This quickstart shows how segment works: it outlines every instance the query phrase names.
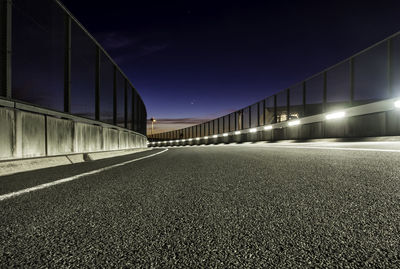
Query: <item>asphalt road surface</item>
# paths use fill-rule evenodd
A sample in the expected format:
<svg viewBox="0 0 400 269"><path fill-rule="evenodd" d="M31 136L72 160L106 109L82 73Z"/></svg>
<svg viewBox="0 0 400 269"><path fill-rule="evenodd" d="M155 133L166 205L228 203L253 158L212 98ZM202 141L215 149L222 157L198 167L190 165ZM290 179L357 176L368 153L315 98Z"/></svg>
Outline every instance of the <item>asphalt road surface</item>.
<svg viewBox="0 0 400 269"><path fill-rule="evenodd" d="M277 144L262 145L218 146L172 148L165 152L90 175L79 177L71 181L0 200L0 267L53 268L71 267L166 268L360 268L400 268L400 144L359 143L319 144ZM164 149L155 149L151 151L110 159L47 169L0 178L0 196L84 173L158 153Z"/></svg>

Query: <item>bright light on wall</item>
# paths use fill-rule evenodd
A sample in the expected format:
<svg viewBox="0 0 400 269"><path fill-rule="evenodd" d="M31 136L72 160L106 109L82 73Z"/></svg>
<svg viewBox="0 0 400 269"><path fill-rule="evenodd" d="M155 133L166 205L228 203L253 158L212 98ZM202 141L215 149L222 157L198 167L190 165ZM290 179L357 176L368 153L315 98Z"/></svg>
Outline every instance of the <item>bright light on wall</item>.
<svg viewBox="0 0 400 269"><path fill-rule="evenodd" d="M344 111L340 111L340 112L331 113L326 115L325 118L328 120L332 119L336 119L345 117L345 113Z"/></svg>
<svg viewBox="0 0 400 269"><path fill-rule="evenodd" d="M271 130L273 128L272 125L267 125L269 126L264 126L264 130Z"/></svg>
<svg viewBox="0 0 400 269"><path fill-rule="evenodd" d="M201 139L198 137L195 139L198 141Z"/></svg>
<svg viewBox="0 0 400 269"><path fill-rule="evenodd" d="M217 138L219 136L217 135L213 135L213 138Z"/></svg>
<svg viewBox="0 0 400 269"><path fill-rule="evenodd" d="M252 128L251 130L250 128L250 133L254 133L257 132L257 128Z"/></svg>
<svg viewBox="0 0 400 269"><path fill-rule="evenodd" d="M208 139L208 136L205 136L204 139Z"/></svg>
<svg viewBox="0 0 400 269"><path fill-rule="evenodd" d="M192 141L192 138L191 138L187 140L190 141L188 142Z"/></svg>
<svg viewBox="0 0 400 269"><path fill-rule="evenodd" d="M398 101L395 101L394 105L396 108L400 108L400 100L396 100Z"/></svg>
<svg viewBox="0 0 400 269"><path fill-rule="evenodd" d="M233 134L237 135L241 134L241 131L235 131L235 133Z"/></svg>
<svg viewBox="0 0 400 269"><path fill-rule="evenodd" d="M228 136L228 133L223 133L223 136L226 137Z"/></svg>
<svg viewBox="0 0 400 269"><path fill-rule="evenodd" d="M182 139L181 142L185 142L185 139Z"/></svg>
<svg viewBox="0 0 400 269"><path fill-rule="evenodd" d="M289 121L288 124L290 126L295 126L300 124L300 120L292 120L294 121Z"/></svg>

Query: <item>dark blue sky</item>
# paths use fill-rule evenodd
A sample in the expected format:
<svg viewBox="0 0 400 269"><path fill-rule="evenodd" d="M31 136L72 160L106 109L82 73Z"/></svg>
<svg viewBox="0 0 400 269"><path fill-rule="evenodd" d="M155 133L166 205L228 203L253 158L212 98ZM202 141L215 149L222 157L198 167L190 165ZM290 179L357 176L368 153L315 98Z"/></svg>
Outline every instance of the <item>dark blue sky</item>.
<svg viewBox="0 0 400 269"><path fill-rule="evenodd" d="M118 63L139 91L147 107L148 116L160 119L185 119L192 118L201 119L214 118L228 113L260 100L336 63L400 30L400 1L267 1L129 1L115 0L111 2L91 1L65 0L64 3L84 26L88 29Z"/></svg>

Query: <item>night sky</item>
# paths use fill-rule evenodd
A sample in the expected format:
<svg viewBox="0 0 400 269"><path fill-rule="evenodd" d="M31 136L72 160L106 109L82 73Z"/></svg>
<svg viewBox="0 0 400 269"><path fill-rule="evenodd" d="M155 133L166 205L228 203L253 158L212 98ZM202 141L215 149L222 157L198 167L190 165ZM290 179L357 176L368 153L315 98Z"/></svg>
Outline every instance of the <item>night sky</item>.
<svg viewBox="0 0 400 269"><path fill-rule="evenodd" d="M400 1L383 0L379 1L191 1L124 1L120 0L108 1L91 1L63 0L65 5L113 57L141 94L147 108L148 117L154 117L168 125L158 124L159 131L167 127L176 129L221 116L253 103L288 87L301 80L354 54L400 30Z"/></svg>

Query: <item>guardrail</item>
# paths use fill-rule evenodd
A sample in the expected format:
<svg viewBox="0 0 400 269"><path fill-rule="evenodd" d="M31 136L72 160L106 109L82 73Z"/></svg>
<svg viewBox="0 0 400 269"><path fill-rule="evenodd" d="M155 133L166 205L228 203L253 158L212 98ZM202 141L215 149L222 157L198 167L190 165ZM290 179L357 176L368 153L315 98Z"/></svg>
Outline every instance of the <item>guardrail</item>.
<svg viewBox="0 0 400 269"><path fill-rule="evenodd" d="M251 105L216 119L186 128L148 136L153 141L163 141L189 139L195 139L202 137L222 136L227 133L242 132L256 128L285 125L297 121L295 120L305 121L311 116L319 115L323 118L328 113L345 110L349 108L390 99L400 96L400 33L396 33L382 41L288 88Z"/></svg>
<svg viewBox="0 0 400 269"><path fill-rule="evenodd" d="M58 0L0 0L0 97L12 101L20 101L51 110L102 122L131 130L146 135L146 124L147 112L142 99L133 85L122 71L102 47Z"/></svg>

